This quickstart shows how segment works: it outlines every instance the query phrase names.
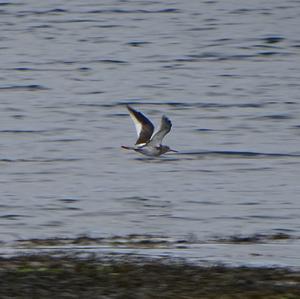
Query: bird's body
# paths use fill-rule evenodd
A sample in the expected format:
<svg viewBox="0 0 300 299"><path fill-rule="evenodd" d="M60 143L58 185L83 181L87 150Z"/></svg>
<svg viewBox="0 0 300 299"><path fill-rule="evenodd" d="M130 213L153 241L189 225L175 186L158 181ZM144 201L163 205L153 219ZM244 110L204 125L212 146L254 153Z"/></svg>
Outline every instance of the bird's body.
<svg viewBox="0 0 300 299"><path fill-rule="evenodd" d="M177 151L171 149L167 146L161 144L164 137L170 132L172 125L171 121L165 116L162 117L160 128L156 133L152 136L154 129L154 127L150 120L140 112L137 111L128 105L127 108L130 115L135 125L138 137L138 138L134 147L122 146L122 148L136 151L147 156L159 156L167 152L171 151L175 152Z"/></svg>
<svg viewBox="0 0 300 299"><path fill-rule="evenodd" d="M176 152L173 150L169 150L171 149L167 146L162 145L158 147L151 147L146 144L147 145L131 147L126 146L122 146L122 148L136 151L137 152L147 156L159 156L169 151L173 151Z"/></svg>

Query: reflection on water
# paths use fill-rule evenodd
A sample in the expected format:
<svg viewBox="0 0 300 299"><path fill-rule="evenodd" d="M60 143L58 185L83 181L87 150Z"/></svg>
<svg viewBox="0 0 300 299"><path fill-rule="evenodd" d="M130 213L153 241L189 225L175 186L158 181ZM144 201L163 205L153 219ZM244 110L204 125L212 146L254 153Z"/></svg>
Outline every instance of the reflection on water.
<svg viewBox="0 0 300 299"><path fill-rule="evenodd" d="M127 235L132 233L161 235L178 238L192 234L204 241L215 235L224 236L287 232L298 237L299 231L299 128L299 28L298 24L299 6L295 1L280 2L276 0L266 5L258 1L234 5L214 2L153 2L91 1L88 5L80 0L60 4L31 1L1 4L0 8L2 32L0 51L1 55L1 67L0 192L1 196L0 223L1 240L87 235L98 236ZM125 107L126 103L142 110L157 124L164 113L173 121L173 133L168 135L166 143L180 152L154 159L123 151L119 146L135 141L132 125Z"/></svg>

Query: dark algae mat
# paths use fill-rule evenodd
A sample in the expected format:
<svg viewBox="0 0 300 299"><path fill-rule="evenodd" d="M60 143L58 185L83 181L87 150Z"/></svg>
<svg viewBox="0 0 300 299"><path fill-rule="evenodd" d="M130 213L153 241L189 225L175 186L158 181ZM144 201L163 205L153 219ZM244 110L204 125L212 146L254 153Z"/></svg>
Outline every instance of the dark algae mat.
<svg viewBox="0 0 300 299"><path fill-rule="evenodd" d="M133 299L137 298L148 299L152 298L173 299L227 299L231 298L256 299L262 298L267 299L300 299L300 271L278 268L228 267L220 265L207 267L170 259L133 257L129 255L100 258L91 255L83 257L72 255L39 254L35 255L32 254L0 259L0 299L13 298L74 298Z"/></svg>

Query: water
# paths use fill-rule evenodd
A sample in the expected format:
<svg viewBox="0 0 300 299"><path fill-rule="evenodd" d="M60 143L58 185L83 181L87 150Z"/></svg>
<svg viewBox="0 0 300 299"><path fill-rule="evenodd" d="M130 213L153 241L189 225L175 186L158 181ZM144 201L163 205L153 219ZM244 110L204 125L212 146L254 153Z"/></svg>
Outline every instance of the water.
<svg viewBox="0 0 300 299"><path fill-rule="evenodd" d="M251 3L206 1L94 1L26 1L4 2L0 4L1 37L0 41L1 77L0 86L1 115L0 144L0 239L5 242L26 238L73 237L83 234L94 236L125 236L129 234L159 235L176 239L191 237L203 241L237 235L269 234L286 233L296 240L299 236L300 114L299 88L300 76L300 27L299 21L300 7L298 1L251 1ZM163 113L173 121L173 130L164 142L181 152L152 160L121 149L121 145L134 143L136 135L125 107L128 103L150 117L157 125ZM279 247L262 254L275 262L291 250ZM293 240L295 253L287 265L300 264L299 242ZM243 250L237 250L236 260L243 256ZM210 258L222 259L222 251Z"/></svg>

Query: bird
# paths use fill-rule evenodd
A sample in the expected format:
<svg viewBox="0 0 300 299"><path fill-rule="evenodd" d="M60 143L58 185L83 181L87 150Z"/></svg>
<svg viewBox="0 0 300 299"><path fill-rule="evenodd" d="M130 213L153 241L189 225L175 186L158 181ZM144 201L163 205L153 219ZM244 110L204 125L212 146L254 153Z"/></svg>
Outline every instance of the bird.
<svg viewBox="0 0 300 299"><path fill-rule="evenodd" d="M154 126L150 120L142 113L132 108L131 106L127 105L127 107L130 116L134 123L138 137L137 141L133 147L127 146L120 146L124 149L133 150L144 155L153 157L157 157L168 152L178 152L172 149L168 146L162 145L162 141L165 136L171 131L172 124L169 118L164 115L162 116L159 130L153 135L154 130Z"/></svg>

